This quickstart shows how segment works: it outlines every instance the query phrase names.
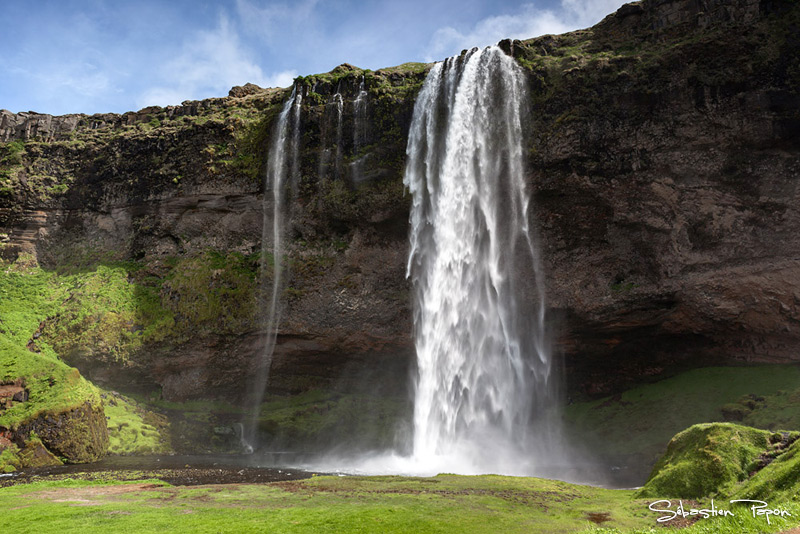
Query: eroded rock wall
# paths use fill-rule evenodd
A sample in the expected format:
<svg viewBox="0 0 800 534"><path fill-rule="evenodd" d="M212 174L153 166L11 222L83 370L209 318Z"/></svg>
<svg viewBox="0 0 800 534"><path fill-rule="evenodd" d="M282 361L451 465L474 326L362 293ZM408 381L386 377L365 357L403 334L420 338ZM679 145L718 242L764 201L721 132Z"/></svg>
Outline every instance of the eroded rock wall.
<svg viewBox="0 0 800 534"><path fill-rule="evenodd" d="M550 92L532 109L532 183L554 310L561 313L569 375L584 391L608 393L623 382L685 366L798 360L798 288L800 140L800 78L798 68L798 11L789 2L722 2L656 1L624 7L589 31L523 42L514 51L523 62L530 62L535 83ZM540 50L549 46L554 53L543 61Z"/></svg>
<svg viewBox="0 0 800 534"><path fill-rule="evenodd" d="M783 0L655 0L628 4L590 30L501 44L528 70L531 94L526 141L533 206L530 216L539 233L548 280L550 320L557 332L555 350L563 358L571 390L598 395L690 365L796 360L800 329L798 176L800 172L800 58L798 6ZM5 257L29 252L47 267L136 261L131 283L146 286L174 326L161 338L132 350L124 366L93 345L81 353L81 365L102 382L133 376L174 399L241 395L260 350L265 325L258 309L263 295L254 289L243 309L241 295L205 308L200 296L207 290L221 294L234 281L225 263L179 273L183 261L209 252L242 255L245 273L257 288L263 280L262 228L273 207L264 197L264 165L274 120L289 92L245 86L225 98L105 117L56 118L4 116L0 133L5 141L0 190L0 231ZM406 139L416 94L427 72L426 65L406 65L373 73L344 65L329 73L297 80L302 93L300 179L296 186L287 253L290 272L274 365L273 384L280 392L293 392L340 380L353 370L382 366L405 382L413 353L406 269L408 202L402 186ZM124 328L146 330L148 314L140 314ZM186 301L208 312L200 318L187 313ZM365 111L356 104L363 86L367 94ZM180 277L202 279L205 286L192 287Z"/></svg>

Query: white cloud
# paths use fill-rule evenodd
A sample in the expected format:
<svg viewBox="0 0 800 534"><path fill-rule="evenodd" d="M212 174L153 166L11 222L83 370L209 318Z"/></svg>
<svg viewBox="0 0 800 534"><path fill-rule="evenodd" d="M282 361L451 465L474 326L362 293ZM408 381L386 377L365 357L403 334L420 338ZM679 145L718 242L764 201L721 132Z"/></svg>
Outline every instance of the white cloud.
<svg viewBox="0 0 800 534"><path fill-rule="evenodd" d="M273 74L262 83L262 87L286 87L291 86L294 80L298 75L297 70L288 70Z"/></svg>
<svg viewBox="0 0 800 534"><path fill-rule="evenodd" d="M547 34L557 34L589 26L597 22L623 4L625 0L561 0L560 10L555 11L538 9L532 4L524 4L519 14L495 16L481 20L465 32L448 26L437 30L434 34L426 53L426 61L435 61L457 53L463 49L494 44L503 39L525 39Z"/></svg>
<svg viewBox="0 0 800 534"><path fill-rule="evenodd" d="M551 33L561 33L568 30L568 26L558 19L553 12L537 10L532 4L525 4L521 15L506 15L489 17L480 21L470 30L466 32L461 32L451 27L441 28L435 32L428 51L426 61L434 61L454 54L461 50L477 46L481 47L496 43L504 38L521 39Z"/></svg>
<svg viewBox="0 0 800 534"><path fill-rule="evenodd" d="M588 27L595 24L601 20L606 16L616 11L626 0L561 0L562 9L570 20L577 28L584 27Z"/></svg>
<svg viewBox="0 0 800 534"><path fill-rule="evenodd" d="M192 99L179 89L174 89L163 87L157 87L146 90L137 100L137 104L139 108L151 106L157 106L176 105L185 100Z"/></svg>
<svg viewBox="0 0 800 534"><path fill-rule="evenodd" d="M262 6L248 0L236 0L236 11L245 29L267 41L273 41L286 38L288 30L303 29L305 34L314 25L313 18L319 0L301 0L289 3L282 3L270 2Z"/></svg>
<svg viewBox="0 0 800 534"><path fill-rule="evenodd" d="M290 85L296 74L293 70L267 74L254 62L227 18L222 16L216 30L196 32L184 42L181 51L174 57L165 62L158 73L161 83L144 91L137 103L141 106L177 104L184 100L226 95L230 87L250 82L264 87L285 86Z"/></svg>

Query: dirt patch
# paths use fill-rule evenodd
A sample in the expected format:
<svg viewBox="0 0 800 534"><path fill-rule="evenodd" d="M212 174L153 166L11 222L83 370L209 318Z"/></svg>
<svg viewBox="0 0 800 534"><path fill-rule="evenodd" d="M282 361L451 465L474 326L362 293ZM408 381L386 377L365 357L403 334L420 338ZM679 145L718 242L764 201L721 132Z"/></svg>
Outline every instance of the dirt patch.
<svg viewBox="0 0 800 534"><path fill-rule="evenodd" d="M612 515L608 512L588 512L584 515L586 515L587 520L595 524L601 524L604 522L610 521Z"/></svg>
<svg viewBox="0 0 800 534"><path fill-rule="evenodd" d="M140 484L132 484L84 487L76 488L63 488L51 490L44 490L31 493L29 497L56 502L60 502L71 503L75 506L93 506L100 505L108 501L108 498L135 492L148 491L163 489L163 486L150 483L144 483Z"/></svg>
<svg viewBox="0 0 800 534"><path fill-rule="evenodd" d="M313 489L299 482L293 481L286 481L284 482L276 482L270 485L276 487L288 492L295 493L304 492L308 493ZM320 491L328 491L326 489Z"/></svg>

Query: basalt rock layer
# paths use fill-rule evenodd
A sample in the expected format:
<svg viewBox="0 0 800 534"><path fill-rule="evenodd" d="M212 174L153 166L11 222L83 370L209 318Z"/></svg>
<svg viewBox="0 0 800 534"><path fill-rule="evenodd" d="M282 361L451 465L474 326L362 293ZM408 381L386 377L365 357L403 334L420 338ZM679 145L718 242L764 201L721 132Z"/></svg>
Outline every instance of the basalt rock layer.
<svg viewBox="0 0 800 534"><path fill-rule="evenodd" d="M800 340L800 188L800 8L788 0L648 0L626 5L591 29L500 44L527 70L531 101L526 117L527 174L533 197L530 219L539 236L547 281L549 313L572 390L592 395L613 391L635 380L663 375L685 365L798 360L794 348ZM268 142L288 90L261 90L251 84L233 89L228 97L118 115L52 117L2 112L0 134L0 239L4 259L33 258L48 270L97 272L98 265L124 270L128 275L112 279L125 299L76 291L62 313L44 319L39 333L63 358L97 381L119 387L161 388L165 398L177 400L208 397L239 399L261 353L263 286L271 277L269 254L261 255L263 221L273 210L263 180ZM409 64L372 73L345 64L328 73L296 80L302 94L300 168L287 244L289 275L270 382L275 392L292 393L347 381L380 368L401 391L413 359L407 261L409 200L402 188L406 141L415 98L430 66ZM77 300L98 298L89 325Z"/></svg>
<svg viewBox="0 0 800 534"><path fill-rule="evenodd" d="M625 6L589 31L513 44L513 53L532 68L534 86L541 88L532 119L531 183L549 277L552 306L562 311L567 365L574 379L589 393L608 391L624 380L660 373L676 365L701 365L710 363L797 361L796 344L799 331L797 206L800 165L800 82L797 7L787 2L729 1L655 1Z"/></svg>

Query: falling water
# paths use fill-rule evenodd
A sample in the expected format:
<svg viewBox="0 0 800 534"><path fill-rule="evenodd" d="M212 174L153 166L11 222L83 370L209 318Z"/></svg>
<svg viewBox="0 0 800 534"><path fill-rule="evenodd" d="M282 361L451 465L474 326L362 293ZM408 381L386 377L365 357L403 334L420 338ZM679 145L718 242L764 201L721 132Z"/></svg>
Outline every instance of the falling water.
<svg viewBox="0 0 800 534"><path fill-rule="evenodd" d="M366 141L367 109L367 94L364 78L362 77L359 87L359 92L353 104L354 108L353 141L353 154L358 156L359 151L364 145ZM364 156L356 158L351 165L352 171L353 182L356 183L360 182L362 178L362 171L364 163Z"/></svg>
<svg viewBox="0 0 800 534"><path fill-rule="evenodd" d="M336 141L335 178L339 179L341 175L342 151L342 125L343 103L343 98L340 92L337 91L333 97L337 112Z"/></svg>
<svg viewBox="0 0 800 534"><path fill-rule="evenodd" d="M289 204L287 200L287 192L293 192L296 187L296 180L299 169L299 126L302 95L295 86L289 99L285 104L276 123L268 156L265 181L264 212L262 232L262 255L261 259L262 301L267 310L265 336L262 353L251 388L250 398L253 403L249 418L242 433L242 446L251 453L258 445L258 424L260 409L267 383L280 320L280 298L283 280L283 238L285 222L288 218ZM272 191L272 210L268 208L268 191ZM267 244L271 239L272 245L272 262ZM271 270L272 284L266 283Z"/></svg>
<svg viewBox="0 0 800 534"><path fill-rule="evenodd" d="M412 196L408 274L413 286L414 331L418 370L415 393L413 457L417 463L455 472L503 472L511 474L533 474L546 462L553 429L548 426L548 410L554 405L548 337L544 326L545 294L534 234L529 223L529 195L526 190L522 143L522 126L526 89L523 73L513 60L496 47L472 51L436 64L428 75L415 106L408 143L405 182Z"/></svg>
<svg viewBox="0 0 800 534"><path fill-rule="evenodd" d="M365 141L366 137L366 122L367 100L368 93L365 88L365 81L362 76L359 86L359 92L354 102L354 120L353 141L354 151L362 147Z"/></svg>

